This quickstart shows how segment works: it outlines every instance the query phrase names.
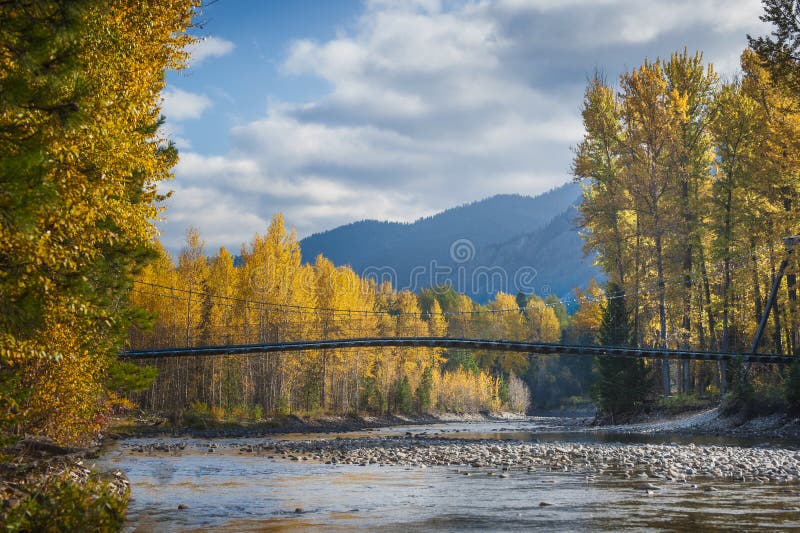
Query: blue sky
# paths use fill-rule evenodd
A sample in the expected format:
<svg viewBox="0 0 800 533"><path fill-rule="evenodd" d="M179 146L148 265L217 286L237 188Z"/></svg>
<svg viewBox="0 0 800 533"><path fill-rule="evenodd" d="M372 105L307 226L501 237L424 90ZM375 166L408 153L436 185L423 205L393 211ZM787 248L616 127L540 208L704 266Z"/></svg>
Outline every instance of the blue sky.
<svg viewBox="0 0 800 533"><path fill-rule="evenodd" d="M193 33L218 44L209 48L220 55L207 57L183 72L168 72L167 81L170 88L187 90L207 97L213 104L204 110L199 120L187 122L183 131L192 149L208 153L223 153L230 148L229 136L220 134L235 125L247 122L259 113L265 113L270 99L296 103L313 100L323 96L330 87L325 81L311 76L289 76L281 74L281 65L287 54L291 43L302 38L331 39L354 20L361 6L359 0L328 2L305 0L296 1L254 0L220 0L204 7Z"/></svg>
<svg viewBox="0 0 800 533"><path fill-rule="evenodd" d="M264 232L271 216L279 210L301 236L364 218L410 221L452 206L501 193L537 194L570 180L571 149L581 139L580 106L585 83L597 67L611 80L644 61L682 49L702 50L724 78L735 75L747 33L764 34L759 0L642 1L638 0L557 0L439 1L435 0L297 1L220 0L204 7L189 69L169 73L164 94L165 133L177 144L182 158L166 188L175 190L159 225L166 248L177 252L187 227L197 226L211 251L223 245L235 251L256 232Z"/></svg>

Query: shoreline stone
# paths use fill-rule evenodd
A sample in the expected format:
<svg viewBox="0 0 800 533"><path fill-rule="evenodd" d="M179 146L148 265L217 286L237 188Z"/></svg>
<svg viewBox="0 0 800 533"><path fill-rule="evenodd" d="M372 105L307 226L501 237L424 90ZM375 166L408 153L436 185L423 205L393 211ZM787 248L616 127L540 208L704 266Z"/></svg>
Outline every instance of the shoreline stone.
<svg viewBox="0 0 800 533"><path fill-rule="evenodd" d="M730 446L703 446L692 444L553 443L535 443L515 441L487 441L413 437L370 437L352 439L281 441L264 443L260 446L267 452L330 465L380 465L420 467L453 466L495 470L498 477L508 476L508 470L557 472L564 471L587 475L588 480L600 474L649 480L647 489L658 490L652 481L685 482L690 479L726 479L750 482L771 482L790 483L800 481L800 451L781 448L754 448Z"/></svg>

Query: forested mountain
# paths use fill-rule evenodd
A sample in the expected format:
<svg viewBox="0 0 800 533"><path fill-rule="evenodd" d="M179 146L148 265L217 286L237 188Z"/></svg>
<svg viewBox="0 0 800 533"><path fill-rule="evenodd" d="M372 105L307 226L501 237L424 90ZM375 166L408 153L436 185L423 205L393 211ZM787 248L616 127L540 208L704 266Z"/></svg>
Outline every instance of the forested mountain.
<svg viewBox="0 0 800 533"><path fill-rule="evenodd" d="M323 254L336 264L348 264L359 274L379 273L385 277L391 271L395 287L416 290L449 280L456 289L481 302L486 302L492 294L500 290L512 293L522 290L529 293L566 295L575 285L583 285L598 273L590 258L584 258L574 220L576 215L574 207L581 195L579 184L569 183L535 197L516 195L498 195L476 202L452 208L412 223L381 222L372 220L360 221L310 236L300 242L304 261L311 263L318 254Z"/></svg>
<svg viewBox="0 0 800 533"><path fill-rule="evenodd" d="M499 265L511 272L523 273L525 268L532 267L537 271L533 283L537 294L544 296L551 294L564 297L576 286L585 287L587 282L592 278L599 280L604 277L594 264L591 257L584 257L582 250L582 241L576 227L576 218L578 213L575 207L577 199L542 227L536 230L515 236L508 240L483 247L477 256L476 263L482 265Z"/></svg>

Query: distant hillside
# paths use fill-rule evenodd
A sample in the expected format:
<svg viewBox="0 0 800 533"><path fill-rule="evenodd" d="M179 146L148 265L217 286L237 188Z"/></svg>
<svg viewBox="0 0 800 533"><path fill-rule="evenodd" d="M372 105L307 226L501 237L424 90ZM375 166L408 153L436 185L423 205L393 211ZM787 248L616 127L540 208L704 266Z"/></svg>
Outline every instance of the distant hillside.
<svg viewBox="0 0 800 533"><path fill-rule="evenodd" d="M519 289L540 294L549 292L562 296L576 285L584 285L589 278L599 274L590 259L583 259L580 239L574 224L576 213L573 205L580 200L580 186L569 183L538 196L500 195L449 209L435 215L409 223L383 222L368 220L353 223L307 237L301 243L304 260L311 263L320 252L337 264L349 264L360 274L373 274L385 279L391 279L396 287L416 290L446 281L452 284L456 289L484 302L499 290L516 293Z"/></svg>
<svg viewBox="0 0 800 533"><path fill-rule="evenodd" d="M591 257L584 257L582 250L583 243L574 224L578 214L574 203L554 218L544 227L536 231L517 236L505 242L494 244L484 248L477 258L476 263L488 265L501 265L509 271L519 272L526 267L532 267L537 271L533 282L539 295L554 294L562 298L576 286L585 286L586 282L593 277L599 281L604 279L602 272L595 266Z"/></svg>

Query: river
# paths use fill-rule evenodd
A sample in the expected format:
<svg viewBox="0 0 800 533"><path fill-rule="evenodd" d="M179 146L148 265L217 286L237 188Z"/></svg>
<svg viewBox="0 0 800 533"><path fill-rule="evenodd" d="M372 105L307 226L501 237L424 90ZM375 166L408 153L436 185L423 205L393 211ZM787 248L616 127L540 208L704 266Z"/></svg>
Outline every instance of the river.
<svg viewBox="0 0 800 533"><path fill-rule="evenodd" d="M475 447L479 452L494 442L490 449L517 454L531 446L551 457L551 448L562 451L570 446L591 451L637 453L646 450L644 456L687 452L726 457L767 454L767 461L786 464L795 473L800 455L793 443L678 436L608 433L584 430L571 419L539 418L513 422L453 423L429 426L388 428L374 431L336 435L284 435L267 438L211 439L131 439L111 444L95 466L102 470L122 469L131 481L132 498L126 531L159 531L386 530L390 531L537 530L699 530L708 529L753 530L800 529L800 485L795 478L788 481L699 477L675 480L656 475L643 479L605 464L589 471L577 459L571 467L553 468L553 462L526 468L505 460L478 466L467 464L426 465L415 459L403 465L385 455L387 447L400 446L399 458L418 448L459 454L461 449ZM343 447L357 445L361 463L345 464ZM323 451L301 452L321 445ZM365 457L381 457L373 464ZM333 465L322 460L333 457Z"/></svg>

